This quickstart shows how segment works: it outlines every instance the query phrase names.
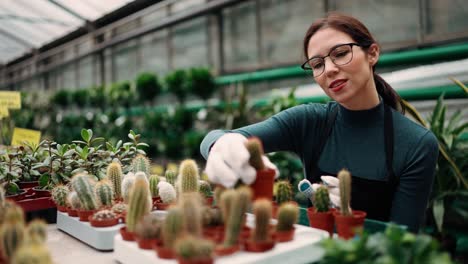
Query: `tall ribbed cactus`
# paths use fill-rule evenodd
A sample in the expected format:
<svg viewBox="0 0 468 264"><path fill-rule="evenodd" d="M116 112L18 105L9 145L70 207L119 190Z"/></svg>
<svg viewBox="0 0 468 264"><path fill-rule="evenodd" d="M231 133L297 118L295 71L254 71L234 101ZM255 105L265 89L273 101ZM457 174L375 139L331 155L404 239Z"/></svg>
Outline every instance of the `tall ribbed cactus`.
<svg viewBox="0 0 468 264"><path fill-rule="evenodd" d="M69 193L67 197L68 202L72 209L77 210L81 209L82 208L80 199L79 198L77 192L73 191Z"/></svg>
<svg viewBox="0 0 468 264"><path fill-rule="evenodd" d="M286 202L281 205L278 210L278 216L277 231L288 231L292 229L294 224L297 222L299 211L297 204L292 202Z"/></svg>
<svg viewBox="0 0 468 264"><path fill-rule="evenodd" d="M67 198L69 191L68 187L60 184L53 188L52 192L51 193L52 198L57 205L60 206L67 206Z"/></svg>
<svg viewBox="0 0 468 264"><path fill-rule="evenodd" d="M25 245L19 248L14 255L11 264L53 264L52 258L48 250L44 245L40 244L33 244L31 245Z"/></svg>
<svg viewBox="0 0 468 264"><path fill-rule="evenodd" d="M175 251L177 255L181 258L185 260L194 260L193 263L198 259L207 259L212 257L212 253L215 245L211 241L188 235L183 238L177 241L175 245Z"/></svg>
<svg viewBox="0 0 468 264"><path fill-rule="evenodd" d="M144 172L148 178L151 173L150 172L150 160L145 156L141 154L140 154L133 158L133 159L131 163L132 171L135 173L140 172Z"/></svg>
<svg viewBox="0 0 468 264"><path fill-rule="evenodd" d="M119 162L115 161L111 163L110 163L108 167L107 168L107 179L111 182L113 189L114 193L114 197L119 200L122 196L122 192L121 190L123 174L122 170L121 165Z"/></svg>
<svg viewBox="0 0 468 264"><path fill-rule="evenodd" d="M212 196L212 191L211 186L207 181L201 180L199 182L199 191L204 197L208 197Z"/></svg>
<svg viewBox="0 0 468 264"><path fill-rule="evenodd" d="M213 192L214 203L217 205L221 204L220 203L222 193L227 189L222 186L223 185L216 185Z"/></svg>
<svg viewBox="0 0 468 264"><path fill-rule="evenodd" d="M93 181L88 174L78 174L73 177L71 182L72 182L73 189L77 192L82 208L82 209L87 210L96 210L98 207L96 200L93 183L90 181Z"/></svg>
<svg viewBox="0 0 468 264"><path fill-rule="evenodd" d="M112 206L114 198L114 195L112 185L110 181L106 180L100 180L95 186L95 191L97 202L99 206Z"/></svg>
<svg viewBox="0 0 468 264"><path fill-rule="evenodd" d="M180 166L178 179L179 189L178 188L179 193L194 192L198 192L199 188L199 173L197 165L195 161L191 159L187 159L183 161L182 161Z"/></svg>
<svg viewBox="0 0 468 264"><path fill-rule="evenodd" d="M5 223L19 223L24 224L24 212L22 208L13 202L9 203L7 202L8 207L6 205L4 209L5 211L3 221Z"/></svg>
<svg viewBox="0 0 468 264"><path fill-rule="evenodd" d="M267 241L270 239L269 234L269 224L271 216L272 208L271 201L264 199L259 199L254 202L253 210L255 217L255 227L253 233L252 240L258 242Z"/></svg>
<svg viewBox="0 0 468 264"><path fill-rule="evenodd" d="M246 187L241 187L236 190L234 198L230 212L227 224L226 235L224 242L224 247L229 247L234 245L238 243L239 234L242 229L245 222L245 215L250 205L252 197L252 192L250 188L245 186Z"/></svg>
<svg viewBox="0 0 468 264"><path fill-rule="evenodd" d="M130 232L134 232L137 224L143 217L149 213L152 207L152 201L147 181L140 178L136 179L130 195L127 212L126 218L127 230Z"/></svg>
<svg viewBox="0 0 468 264"><path fill-rule="evenodd" d="M25 230L24 223L7 222L0 227L0 248L4 257L8 260L12 258L16 250L24 243L25 235Z"/></svg>
<svg viewBox="0 0 468 264"><path fill-rule="evenodd" d="M29 243L40 244L45 243L47 238L47 226L46 222L40 219L35 219L29 223L26 230L28 241Z"/></svg>
<svg viewBox="0 0 468 264"><path fill-rule="evenodd" d="M149 179L149 186L152 197L156 197L159 196L158 187L159 180L159 176L157 175L151 175Z"/></svg>
<svg viewBox="0 0 468 264"><path fill-rule="evenodd" d="M231 189L226 189L221 195L220 199L219 206L221 209L223 220L226 226L230 217L231 212L234 201L237 197L237 194L235 190Z"/></svg>
<svg viewBox="0 0 468 264"><path fill-rule="evenodd" d="M5 205L5 192L3 187L0 183L0 209L4 207Z"/></svg>
<svg viewBox="0 0 468 264"><path fill-rule="evenodd" d="M330 201L328 189L326 186L321 185L313 194L312 198L313 204L317 212L328 212L329 210Z"/></svg>
<svg viewBox="0 0 468 264"><path fill-rule="evenodd" d="M201 237L202 231L202 205L201 198L199 193L194 192L192 193L185 193L180 196L178 205L182 210L185 219L184 224L184 229L187 233L196 237Z"/></svg>
<svg viewBox="0 0 468 264"><path fill-rule="evenodd" d="M285 202L291 201L292 199L292 188L290 183L288 182L290 181L280 181L275 184L277 185L276 192L276 202L279 206L280 205Z"/></svg>
<svg viewBox="0 0 468 264"><path fill-rule="evenodd" d="M162 233L164 246L166 248L173 248L174 244L177 239L183 232L184 219L182 211L180 208L173 206L168 209L166 216L164 220Z"/></svg>
<svg viewBox="0 0 468 264"><path fill-rule="evenodd" d="M169 204L176 200L176 191L174 187L170 184L166 182L162 181L161 180L158 184L158 189L159 195L163 203L165 203Z"/></svg>
<svg viewBox="0 0 468 264"><path fill-rule="evenodd" d="M340 211L342 215L351 215L352 212L350 207L351 193L351 175L349 171L345 169L343 169L339 171L338 175L340 192L340 196L341 202Z"/></svg>
<svg viewBox="0 0 468 264"><path fill-rule="evenodd" d="M166 181L175 187L176 179L177 179L177 175L174 171L170 170L166 170L165 175Z"/></svg>
<svg viewBox="0 0 468 264"><path fill-rule="evenodd" d="M122 182L122 191L121 189L122 196L124 203L128 204L130 196L131 191L135 181L135 177L134 173L130 172L124 177L124 178Z"/></svg>
<svg viewBox="0 0 468 264"><path fill-rule="evenodd" d="M259 138L255 137L250 137L252 138L248 138L247 143L246 141L245 145L247 149L250 154L249 164L257 170L261 170L265 169L265 166L262 157L264 153L262 144Z"/></svg>

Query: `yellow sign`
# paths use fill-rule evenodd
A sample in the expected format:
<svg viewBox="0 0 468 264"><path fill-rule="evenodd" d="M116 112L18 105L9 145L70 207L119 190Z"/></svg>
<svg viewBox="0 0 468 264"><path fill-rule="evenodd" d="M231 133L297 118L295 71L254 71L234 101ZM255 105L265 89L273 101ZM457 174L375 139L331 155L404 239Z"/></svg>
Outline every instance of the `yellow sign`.
<svg viewBox="0 0 468 264"><path fill-rule="evenodd" d="M8 117L9 116L9 112L7 108L0 106L0 119L4 117Z"/></svg>
<svg viewBox="0 0 468 264"><path fill-rule="evenodd" d="M13 109L21 109L21 97L20 92L8 91L0 91L0 107L4 108Z"/></svg>
<svg viewBox="0 0 468 264"><path fill-rule="evenodd" d="M41 133L40 131L32 130L28 129L18 128L15 127L13 131L13 135L11 144L12 146L16 146L23 145L25 141L28 142L38 144L40 143Z"/></svg>

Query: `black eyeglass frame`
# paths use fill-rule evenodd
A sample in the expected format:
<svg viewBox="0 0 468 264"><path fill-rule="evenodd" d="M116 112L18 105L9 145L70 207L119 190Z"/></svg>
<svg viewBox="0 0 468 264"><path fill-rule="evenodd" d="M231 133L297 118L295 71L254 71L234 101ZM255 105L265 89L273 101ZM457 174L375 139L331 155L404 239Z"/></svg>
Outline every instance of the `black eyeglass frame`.
<svg viewBox="0 0 468 264"><path fill-rule="evenodd" d="M344 64L336 64L334 60L332 58L331 60L335 65L342 66L347 64L351 62L353 58L354 55L353 50L353 46L357 46L361 47L363 46L357 43L345 43L343 44L339 44L331 48L331 49L327 55L322 57L319 56L315 56L311 58L304 62L301 66L302 69L307 72L312 71L313 73L313 69L309 66L308 67L310 61L314 59L321 58L323 61L325 66L325 58L330 56L331 53L337 48L344 46L350 46L351 48L351 53L352 57L351 57L350 61ZM317 77L321 75L325 71L325 67L324 65L324 69L321 73L313 77Z"/></svg>

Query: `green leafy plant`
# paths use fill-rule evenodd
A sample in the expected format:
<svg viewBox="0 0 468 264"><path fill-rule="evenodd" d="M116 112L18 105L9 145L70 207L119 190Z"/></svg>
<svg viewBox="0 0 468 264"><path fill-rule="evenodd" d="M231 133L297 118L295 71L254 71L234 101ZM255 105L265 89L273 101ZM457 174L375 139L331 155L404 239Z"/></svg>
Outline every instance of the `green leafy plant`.
<svg viewBox="0 0 468 264"><path fill-rule="evenodd" d="M201 98L205 101L210 98L215 91L217 87L215 83L214 78L208 69L204 68L192 68L189 72L189 78L191 87L190 90Z"/></svg>
<svg viewBox="0 0 468 264"><path fill-rule="evenodd" d="M167 90L175 95L182 105L185 101L190 91L190 86L188 82L188 78L187 73L185 70L176 70L165 76L165 81L167 88Z"/></svg>
<svg viewBox="0 0 468 264"><path fill-rule="evenodd" d="M157 75L150 73L144 72L146 73L142 73L137 77L136 82L136 91L141 102L142 101L150 101L160 94L162 87L158 79Z"/></svg>

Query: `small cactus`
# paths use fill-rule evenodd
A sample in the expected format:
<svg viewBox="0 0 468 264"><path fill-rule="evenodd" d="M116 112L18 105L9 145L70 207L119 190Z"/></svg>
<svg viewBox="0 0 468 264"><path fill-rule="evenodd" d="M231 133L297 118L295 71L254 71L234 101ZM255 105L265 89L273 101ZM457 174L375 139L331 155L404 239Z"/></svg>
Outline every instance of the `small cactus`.
<svg viewBox="0 0 468 264"><path fill-rule="evenodd" d="M9 206L5 206L5 211L3 221L5 223L19 223L24 224L24 212L22 208L13 202L10 203Z"/></svg>
<svg viewBox="0 0 468 264"><path fill-rule="evenodd" d="M195 161L190 159L185 159L187 160L182 161L180 167L178 179L179 190L178 188L179 193L194 192L198 192L199 188L199 174L197 165Z"/></svg>
<svg viewBox="0 0 468 264"><path fill-rule="evenodd" d="M73 191L69 193L67 197L68 203L71 207L72 209L77 210L81 209L82 208L80 200L78 196L77 192Z"/></svg>
<svg viewBox="0 0 468 264"><path fill-rule="evenodd" d="M326 186L321 185L313 194L312 198L313 202L313 205L316 210L316 212L328 212L329 210L330 201L328 189Z"/></svg>
<svg viewBox="0 0 468 264"><path fill-rule="evenodd" d="M3 187L0 183L0 208L3 208L5 205L5 192Z"/></svg>
<svg viewBox="0 0 468 264"><path fill-rule="evenodd" d="M174 171L170 170L166 170L165 175L166 181L171 184L171 185L175 187L175 184L177 179L177 175Z"/></svg>
<svg viewBox="0 0 468 264"><path fill-rule="evenodd" d="M47 238L47 223L44 221L39 219L35 219L28 224L26 231L29 243L41 244L46 242Z"/></svg>
<svg viewBox="0 0 468 264"><path fill-rule="evenodd" d="M234 201L237 197L237 194L235 190L231 189L227 189L221 194L219 206L221 208L222 216L224 223L227 224L230 217L230 215Z"/></svg>
<svg viewBox="0 0 468 264"><path fill-rule="evenodd" d="M201 197L199 193L194 192L192 193L185 193L180 197L178 205L181 209L186 221L184 221L184 229L187 233L196 237L201 237L202 231L202 206Z"/></svg>
<svg viewBox="0 0 468 264"><path fill-rule="evenodd" d="M262 144L259 138L255 137L250 137L245 144L245 145L247 149L250 154L249 164L257 170L261 170L265 169L265 166L262 157L264 153Z"/></svg>
<svg viewBox="0 0 468 264"><path fill-rule="evenodd" d="M0 207L0 227L5 221L6 212L10 209L8 208L13 207L17 206L17 204L10 200L6 200L4 203L3 207ZM17 219L13 220L16 221L16 220Z"/></svg>
<svg viewBox="0 0 468 264"><path fill-rule="evenodd" d="M227 223L226 236L224 242L224 247L229 247L234 245L238 243L239 234L242 229L245 222L245 215L250 205L252 197L252 192L250 188L246 186L238 188L235 192L234 198Z"/></svg>
<svg viewBox="0 0 468 264"><path fill-rule="evenodd" d="M134 173L130 172L123 178L122 185L121 184L122 190L121 190L123 201L128 204L130 196L130 193L132 189L135 180L135 176Z"/></svg>
<svg viewBox="0 0 468 264"><path fill-rule="evenodd" d="M214 189L213 194L214 202L217 206L218 205L220 204L220 200L222 193L227 189L221 185L216 185L216 187Z"/></svg>
<svg viewBox="0 0 468 264"><path fill-rule="evenodd" d="M121 164L117 161L113 161L107 168L107 179L111 182L114 193L114 195L116 199L120 199L122 196L122 182L123 174Z"/></svg>
<svg viewBox="0 0 468 264"><path fill-rule="evenodd" d="M127 209L127 205L123 203L118 203L113 205L111 210L116 214L121 214L125 212L126 212Z"/></svg>
<svg viewBox="0 0 468 264"><path fill-rule="evenodd" d="M132 160L131 165L133 173L142 172L144 172L147 177L151 174L150 171L151 170L150 165L150 160L145 156L141 154L139 154Z"/></svg>
<svg viewBox="0 0 468 264"><path fill-rule="evenodd" d="M276 192L276 203L279 205L284 204L282 203L288 202L292 200L292 188L290 183L288 182L290 181L280 181L275 184L277 185Z"/></svg>
<svg viewBox="0 0 468 264"><path fill-rule="evenodd" d="M182 210L179 208L174 206L169 208L163 223L163 231L162 229L163 243L165 248L174 248L174 244L177 239L183 232L183 222L184 220Z"/></svg>
<svg viewBox="0 0 468 264"><path fill-rule="evenodd" d="M252 237L253 241L260 242L268 241L270 238L269 234L271 213L272 211L272 206L271 201L264 199L259 199L254 202L253 210L255 217L255 226Z"/></svg>
<svg viewBox="0 0 468 264"><path fill-rule="evenodd" d="M103 206L112 206L114 198L114 195L112 185L110 181L106 180L101 180L96 184L95 189L95 193L98 205L102 207Z"/></svg>
<svg viewBox="0 0 468 264"><path fill-rule="evenodd" d="M286 202L281 205L278 210L278 216L277 231L288 231L293 229L293 225L297 222L299 211L297 204L292 202Z"/></svg>
<svg viewBox="0 0 468 264"><path fill-rule="evenodd" d="M16 250L24 243L25 237L25 230L24 223L7 222L0 227L0 249L2 252L3 257L7 259L7 260L12 258Z"/></svg>
<svg viewBox="0 0 468 264"><path fill-rule="evenodd" d="M67 198L69 191L68 187L64 185L56 185L58 186L54 187L51 193L52 198L56 205L66 207L67 205Z"/></svg>
<svg viewBox="0 0 468 264"><path fill-rule="evenodd" d="M167 204L171 203L176 200L176 192L173 186L170 184L166 182L160 181L158 184L158 189L159 195L163 203L167 203Z"/></svg>
<svg viewBox="0 0 468 264"><path fill-rule="evenodd" d="M73 188L77 193L83 210L96 210L98 207L93 186L95 184L91 178L88 174L78 174L72 177L72 184Z"/></svg>
<svg viewBox="0 0 468 264"><path fill-rule="evenodd" d="M199 191L204 197L208 197L212 196L212 192L211 185L206 181L200 180L199 183Z"/></svg>
<svg viewBox="0 0 468 264"><path fill-rule="evenodd" d="M203 226L218 226L223 224L223 220L221 210L218 208L212 208L208 206L204 206L202 212L202 220Z"/></svg>
<svg viewBox="0 0 468 264"><path fill-rule="evenodd" d="M152 200L150 194L148 183L144 180L140 178L136 179L131 192L129 201L128 206L126 218L127 230L130 232L134 232L137 224L143 217L149 213L152 207Z"/></svg>
<svg viewBox="0 0 468 264"><path fill-rule="evenodd" d="M145 216L142 220L137 226L135 232L138 237L144 239L161 239L162 234L162 229L163 221L157 216L153 214L150 214Z"/></svg>
<svg viewBox="0 0 468 264"><path fill-rule="evenodd" d="M159 180L159 176L155 175L151 175L149 179L149 185L151 194L153 198L157 197L159 196L158 187Z"/></svg>
<svg viewBox="0 0 468 264"><path fill-rule="evenodd" d="M15 253L12 259L11 264L53 264L52 258L47 248L42 244L33 244L31 245L24 245L19 248Z"/></svg>
<svg viewBox="0 0 468 264"><path fill-rule="evenodd" d="M340 211L342 215L346 215L347 216L352 214L352 211L350 207L351 193L351 175L349 171L345 169L343 169L338 172L339 185L340 189L340 196L341 202Z"/></svg>
<svg viewBox="0 0 468 264"><path fill-rule="evenodd" d="M175 245L175 251L177 255L181 258L185 260L196 260L207 259L212 258L214 247L214 243L208 240L202 239L189 235L177 241Z"/></svg>
<svg viewBox="0 0 468 264"><path fill-rule="evenodd" d="M118 216L112 211L110 210L105 209L107 210L101 210L95 213L94 213L92 218L97 221L100 221L114 219Z"/></svg>

